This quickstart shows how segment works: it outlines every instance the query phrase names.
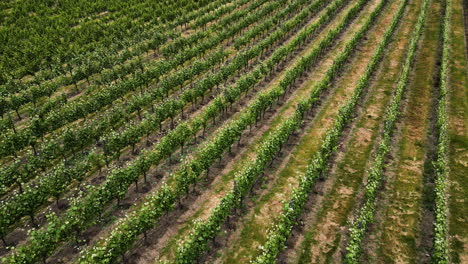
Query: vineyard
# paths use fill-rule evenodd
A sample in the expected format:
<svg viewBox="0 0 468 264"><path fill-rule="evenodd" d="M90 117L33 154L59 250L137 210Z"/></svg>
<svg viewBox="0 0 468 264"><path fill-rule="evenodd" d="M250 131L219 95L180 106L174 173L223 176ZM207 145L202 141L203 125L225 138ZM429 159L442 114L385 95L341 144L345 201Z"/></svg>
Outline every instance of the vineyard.
<svg viewBox="0 0 468 264"><path fill-rule="evenodd" d="M0 263L139 263L143 264L194 263L468 263L468 79L468 1L464 0L123 0L108 1L70 0L57 1L5 0L0 5Z"/></svg>

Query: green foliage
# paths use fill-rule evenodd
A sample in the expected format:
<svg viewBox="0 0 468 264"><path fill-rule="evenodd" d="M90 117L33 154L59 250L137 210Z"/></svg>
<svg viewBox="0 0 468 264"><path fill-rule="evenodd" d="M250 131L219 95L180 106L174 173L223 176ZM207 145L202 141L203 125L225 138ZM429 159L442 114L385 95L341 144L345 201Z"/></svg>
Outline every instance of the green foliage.
<svg viewBox="0 0 468 264"><path fill-rule="evenodd" d="M116 56L112 56L120 53L126 53L122 58L129 58L130 52L120 52L124 46L136 45L135 50L141 50L156 43L154 28L159 29L170 21L175 27L186 23L194 18L194 12L201 8L205 11L213 10L213 6L219 3L229 1L217 1L213 4L208 0L198 1L179 0L175 1L160 1L156 3L149 1L114 1L108 5L98 1L62 1L51 8L50 6L27 0L12 6L11 14L0 18L8 18L9 23L3 27L2 49L7 54L0 59L0 64L5 70L6 77L0 79L2 85L9 77L20 79L27 74L35 75L33 82L43 79L52 79L64 74L68 71L73 75L71 79L87 74L98 68L94 65L88 65L88 61L96 61L100 54L112 58L104 60L102 66L107 67ZM99 16L101 12L106 12L105 16ZM19 48L24 52L16 52Z"/></svg>
<svg viewBox="0 0 468 264"><path fill-rule="evenodd" d="M450 31L451 29L452 0L447 0L445 3L445 12L442 35L443 39L442 62L440 70L440 82L436 121L437 129L437 144L436 157L433 163L435 174L435 183L434 187L435 197L435 212L434 235L434 244L432 258L432 263L449 263L447 233L447 198L446 189L448 169L448 160L447 156L448 148L448 128L447 105L447 97L448 89L447 84L450 55L451 35Z"/></svg>

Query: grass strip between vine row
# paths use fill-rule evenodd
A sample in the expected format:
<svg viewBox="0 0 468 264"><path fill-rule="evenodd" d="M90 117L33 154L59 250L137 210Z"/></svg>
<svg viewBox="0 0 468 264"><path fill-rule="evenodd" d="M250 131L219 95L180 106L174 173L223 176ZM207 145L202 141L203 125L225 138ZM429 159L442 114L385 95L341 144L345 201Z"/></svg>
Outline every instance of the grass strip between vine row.
<svg viewBox="0 0 468 264"><path fill-rule="evenodd" d="M364 192L364 200L358 211L356 218L352 220L349 232L349 240L346 248L346 252L344 259L344 263L360 263L359 259L362 251L362 240L366 232L368 224L372 222L376 206L376 198L380 187L382 183L383 174L386 156L389 153L392 135L395 129L396 123L400 114L400 108L402 97L405 92L412 66L414 62L417 47L424 25L430 0L424 0L417 22L411 36L410 42L405 59L400 77L399 78L396 89L393 95L392 100L385 111L386 115L380 141L374 158L368 172L368 176Z"/></svg>

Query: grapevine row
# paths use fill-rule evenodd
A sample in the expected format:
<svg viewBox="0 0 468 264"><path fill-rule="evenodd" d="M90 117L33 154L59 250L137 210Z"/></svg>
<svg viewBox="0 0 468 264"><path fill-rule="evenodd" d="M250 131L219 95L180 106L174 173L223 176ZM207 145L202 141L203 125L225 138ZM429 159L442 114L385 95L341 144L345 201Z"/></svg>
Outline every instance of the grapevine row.
<svg viewBox="0 0 468 264"><path fill-rule="evenodd" d="M445 0L445 13L442 30L443 36L442 59L442 63L439 74L440 80L439 94L436 119L437 131L437 143L436 158L433 164L435 171L435 183L434 187L435 199L435 213L434 234L432 260L433 263L449 263L447 233L447 196L446 191L448 168L447 164L448 134L447 100L448 86L447 88L450 56L451 35L450 34L451 26L452 0Z"/></svg>
<svg viewBox="0 0 468 264"><path fill-rule="evenodd" d="M85 69L82 64L75 72L76 75L82 77L75 78L71 68L68 69L70 72L71 77L63 76L54 82L49 82L42 84L31 85L31 87L27 94L22 94L16 95L9 100L3 98L1 113L5 111L9 108L13 108L18 114L18 109L21 105L30 101L36 101L40 97L46 95L50 97L53 92L57 90L60 86L70 84L71 79L74 79L73 83L85 77L89 76L84 74L87 73L92 74L92 69L98 70L115 65L109 56L115 56L123 58L122 62L131 57L138 54L141 54L145 49L143 49L144 45L139 42L139 46L132 47L132 53L127 48L125 51L120 53L116 50L107 50L107 56L102 52L95 53L92 57L85 57L88 59L84 61ZM146 49L155 47L169 37L175 33L170 30L170 25L164 30L169 30L170 32L167 37L163 35L155 29L153 29L153 34L150 35L151 39L151 44L146 43ZM97 60L101 64L90 63L90 61L96 62ZM8 87L14 87L13 83L9 83ZM105 80L110 78L101 77L101 79ZM39 110L38 110L34 112L44 112ZM113 72L112 76L107 76L111 77L116 74Z"/></svg>
<svg viewBox="0 0 468 264"><path fill-rule="evenodd" d="M122 39L137 35L152 23L144 23L151 20L158 22L162 22L176 18L178 14L177 8L169 8L181 6L182 10L192 10L209 3L211 1L200 1L196 2L190 1L181 0L177 1L168 1L164 4L153 4L150 6L156 6L156 10L146 12L148 8L144 9L133 9L134 14L136 12L141 15L131 18L127 16L108 24L99 22L100 20L90 23L84 27L75 27L65 32L65 30L71 27L63 25L58 25L57 30L48 32L42 43L38 43L37 49L32 49L29 46L23 47L33 54L39 50L45 49L43 56L22 56L32 58L23 65L19 64L22 67L14 68L9 74L21 78L24 73L29 73L34 74L34 71L39 70L40 64L49 65L52 70L63 70L62 63L66 62L76 54L82 54L88 51L92 51L96 46L91 43L99 42L101 46L111 45L114 39ZM24 30L17 30L16 35L12 33L10 29L6 29L6 36L12 37L10 41L6 41L7 45L13 40L17 40L17 36L24 35L27 31L25 27ZM6 56L1 66L5 66L12 62L18 65L13 59L19 56L10 53L11 47L6 47L6 53L14 56ZM64 42L54 43L52 38L56 38L59 31L63 33ZM34 21L33 25L39 25L47 21L26 20L25 18L24 22L30 22ZM28 38L25 42L17 41L19 46L35 44L26 41L32 40ZM78 32L84 28L83 34L73 34L78 30ZM140 21L140 26L133 25L135 21ZM31 35L34 41L39 40L33 35ZM20 60L25 58L19 58Z"/></svg>
<svg viewBox="0 0 468 264"><path fill-rule="evenodd" d="M53 196L58 199L63 192L67 189L66 187L75 180L81 182L85 176L95 165L108 163L108 155L112 155L111 151L118 151L125 146L118 143L123 143L126 138L128 144L136 144L138 130L130 129L121 135L117 134L113 141L106 140L105 153L101 155L94 151L86 156L82 159L73 164L73 161L68 161L53 168L49 175L40 178L38 182L23 188L21 182L26 180L30 177L35 175L34 173L16 174L12 174L16 177L7 178L20 186L20 192L13 195L9 200L5 201L0 204L0 233L4 233L6 228L15 223L24 215L29 215L34 223L34 213L38 206L47 201L48 197ZM145 134L156 129L161 120L157 124L159 114L170 115L169 111L172 105L168 104L163 104L165 111L159 111L155 113L155 117L142 124L142 127L137 127L141 130L145 128L150 131L143 131ZM209 67L214 63L223 59L226 55L221 49L219 52L212 54L213 57L206 61L200 69L203 70ZM109 147L119 148L114 150Z"/></svg>
<svg viewBox="0 0 468 264"><path fill-rule="evenodd" d="M184 68L164 79L159 83L157 89L143 95L133 97L130 101L125 103L126 107L126 111L111 110L108 115L102 115L90 124L79 127L75 130L66 129L59 138L47 140L52 143L45 145L46 149L43 149L41 153L45 153L45 156L37 155L34 148L34 153L29 155L25 173L17 173L22 161L17 160L8 167L1 171L0 176L0 182L7 187L14 183L21 185L22 181L28 180L36 175L35 171L39 168L44 169L54 159L63 156L64 160L67 152L71 151L74 153L76 149L81 149L94 140L98 140L102 133L111 128L115 130L115 123L124 119L128 121L128 116L133 112L138 112L139 117L142 108L153 103L153 101L167 94L170 89L182 84L201 72L208 69L225 56L218 52L209 56L212 58L205 61L195 62L189 67ZM169 110L161 112L165 116L161 116L162 120L176 113L170 109L171 105L165 103L166 109L157 108L160 110ZM186 100L196 100L195 96L185 97ZM112 147L112 141L106 145L110 146L109 150L116 149ZM59 143L63 141L63 146ZM254 14L250 17L256 16Z"/></svg>
<svg viewBox="0 0 468 264"><path fill-rule="evenodd" d="M142 10L130 8L122 10L119 13L125 14L118 19L115 19L110 23L104 19L89 21L80 26L75 27L69 24L66 24L67 16L60 15L49 17L39 16L34 19L27 18L19 19L19 25L4 28L5 37L8 37L8 41L2 42L5 53L9 55L2 60L2 66L10 67L10 71L5 71L2 82L8 78L21 78L26 74L33 74L44 66L49 65L52 71L52 67L61 69L60 62L65 62L76 53L82 53L95 47L90 43L99 42L103 44L111 44L110 37L115 36L121 37L132 32L137 33L141 27L129 27L132 21L129 15L136 12L141 14L140 18L144 21L157 18L154 14L166 13L166 16L172 17L175 15L174 11L166 10L167 6L188 6L196 7L198 4L192 4L188 1L176 1L173 3L169 3L165 5L154 5L147 7L153 9L144 16ZM29 53L29 56L25 56L21 53L12 51L12 42L16 43L16 48L20 48ZM37 26L46 29L42 37L38 39L36 30ZM60 31L64 41L54 42L59 32ZM26 58L30 59L23 64L19 63ZM107 17L117 18L113 14ZM34 48L30 47L35 44L38 45ZM144 5L150 4L147 0ZM54 31L49 30L55 26ZM43 54L37 53L43 50ZM37 43L41 38L42 42ZM67 45L69 49L64 49Z"/></svg>
<svg viewBox="0 0 468 264"><path fill-rule="evenodd" d="M19 180L16 179L21 179L25 180L25 174L28 178L32 177L39 168L43 168L52 160L61 156L65 157L65 150L71 150L80 149L83 144L90 143L95 139L99 138L102 132L111 127L115 129L115 121L129 118L122 116L122 111L113 111L111 115L101 115L100 119L106 120L98 120L98 123L92 123L80 128L75 131L71 130L66 130L60 138L48 140L52 143L44 145L46 148L41 151L39 155L29 155L27 159L29 161L26 165L26 173L17 174L21 161L17 160L10 166L1 171L0 176L1 181L6 187ZM131 113L140 109L152 102L150 96L142 97L138 96L128 103L126 113ZM196 100L196 96L204 96L198 88L198 92L192 93L186 90L182 96L188 102ZM167 107L165 108L158 107L159 112L165 115L160 117L163 120L174 111ZM175 77L164 80L164 84L169 85L180 82L181 77ZM201 64L194 63L191 68L198 69L202 67ZM177 104L166 101L165 105L181 106L178 102ZM106 144L110 147L107 149L116 149L112 145L112 139ZM228 77L227 72L224 72L222 79ZM275 35L277 39L281 36ZM62 147L60 141L64 143ZM183 72L181 76L185 76ZM242 59L237 60L242 62ZM227 71L232 73L232 70ZM17 177L14 176L16 173Z"/></svg>
<svg viewBox="0 0 468 264"><path fill-rule="evenodd" d="M18 218L26 213L33 214L33 209L46 200L49 193L60 194L60 191L64 191L64 184L69 182L74 179L81 180L85 173L91 169L90 165L97 162L102 163L104 159L107 164L107 155L112 155L127 145L135 144L140 137L153 131L158 127L163 120L174 115L177 110L182 107L197 95L203 95L204 92L236 72L239 67L245 65L248 60L258 55L251 52L244 55L236 57L233 63L226 67L219 73L204 79L204 82L192 89L186 90L182 95L182 100L169 100L163 103L153 111L152 117L145 120L138 126L133 126L123 133L114 135L105 139L105 152L106 157L100 157L92 153L87 156L93 159L86 159L76 165L80 170L73 168L66 169L69 165L61 165L54 171L50 177L42 178L40 184L32 187L28 188L26 192L18 194L10 201L2 206L2 209L5 213L1 219L11 219L11 217ZM210 59L205 62L192 64L192 75L209 68L227 55L224 52L220 51L212 54ZM165 83L173 85L180 84L191 76L184 72L180 74L175 74L169 77ZM97 131L105 129L99 126L95 128L96 133L91 133L90 139L94 138ZM75 149L77 146L65 144L63 149ZM10 177L5 179L18 183L18 178ZM27 173L20 179L24 181L26 176L31 176L31 173ZM75 141L83 145L83 138L80 138ZM74 175L71 177L61 177L62 172L65 175ZM15 221L7 220L1 223L14 223ZM9 170L13 173L17 170ZM259 53L259 49L254 51Z"/></svg>
<svg viewBox="0 0 468 264"><path fill-rule="evenodd" d="M116 129L115 123L120 121L129 119L131 113L140 109L132 109L131 101L125 112L117 108L114 110L110 111L110 115L103 115L94 122L92 122L75 130L69 129L65 129L59 137L48 140L40 154L34 153L27 154L27 164L22 164L20 160L17 160L9 166L0 171L0 183L2 188L0 193L4 193L8 187L16 183L21 188L22 184L35 177L39 173L39 169L45 170L49 165L53 164L56 159L61 157L66 160L67 153L76 153L77 150L85 148L84 146L100 138L103 132L111 128ZM194 62L191 72L183 69L172 74L166 79L166 84L180 84L185 81L198 74L211 68L211 66L224 61L227 55L224 51L220 50L213 53L207 58L203 60ZM106 144L108 150L112 150L112 141ZM171 112L162 112L163 118ZM162 88L160 84L156 88ZM110 156L115 153L109 153ZM51 144L46 144L51 141Z"/></svg>
<svg viewBox="0 0 468 264"><path fill-rule="evenodd" d="M42 149L34 150L35 153L31 153L24 158L28 161L26 170L28 175L32 174L39 169L39 167L43 168L47 165L43 163L48 160L52 160L61 156L65 157L65 153L62 149L73 149L80 144L88 142L94 138L98 139L101 133L105 131L110 127L114 128L120 120L129 118L126 116L122 116L122 112L128 115L132 113L129 108L125 111L114 105L110 112L101 114L95 122L87 124L83 126L75 126L75 128L68 128L57 137L53 137L45 140L48 143L43 144ZM15 181L13 174L17 173L19 166L22 162L17 158L12 164L0 172L0 179L8 179L10 183ZM134 108L140 108L143 106L136 106L134 100L129 102L130 108L134 105ZM199 62L194 62L193 68L198 69L201 67ZM0 180L1 185L9 186L9 184ZM39 118L32 121L38 123L42 122ZM146 98L145 102L150 103L149 98ZM165 81L166 86L172 82ZM60 142L64 143L64 147L61 147ZM121 104L120 108L123 108L123 104Z"/></svg>
<svg viewBox="0 0 468 264"><path fill-rule="evenodd" d="M177 23L171 23L168 25L162 25L151 30L152 33L147 36L151 42L146 42L138 41L136 46L131 47L132 52L128 48L123 51L108 49L104 52L93 53L92 57L82 56L87 59L83 61L73 72L71 66L68 70L71 77L63 76L54 82L49 82L42 85L38 84L32 86L30 90L25 94L21 94L13 97L9 100L4 99L3 106L4 109L0 109L2 111L6 111L8 106L18 112L18 108L22 105L31 101L35 101L42 96L49 96L61 86L73 83L76 85L77 81L87 78L89 85L89 75L95 73L95 71L100 71L104 68L110 68L134 56L139 55L152 48L155 48L162 44L168 39L177 35L172 29ZM114 70L104 76L100 76L101 81L97 80L97 84L106 84L118 77L125 76L125 72L117 73ZM206 8L197 10L197 14L210 10L216 6L211 5ZM142 68L140 59L135 67L131 67L131 69ZM213 3L219 5L227 1ZM126 45L119 45L119 50ZM100 64L91 63L89 61L98 62ZM247 0L242 0L241 5ZM160 32L167 32L165 35ZM133 36L134 39L138 37Z"/></svg>

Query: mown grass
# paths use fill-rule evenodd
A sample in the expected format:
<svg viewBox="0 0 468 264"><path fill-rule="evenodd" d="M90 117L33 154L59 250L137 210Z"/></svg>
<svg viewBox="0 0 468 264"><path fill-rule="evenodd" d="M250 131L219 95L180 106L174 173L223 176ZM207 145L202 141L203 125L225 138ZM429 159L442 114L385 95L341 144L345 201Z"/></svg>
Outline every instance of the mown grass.
<svg viewBox="0 0 468 264"><path fill-rule="evenodd" d="M449 183L448 187L449 200L448 204L449 208L448 220L449 228L449 250L450 258L452 263L462 263L467 260L467 254L466 249L468 241L468 237L467 233L468 227L468 203L466 197L468 197L468 182L466 179L467 171L466 160L468 156L468 137L467 133L468 111L467 99L468 75L468 63L467 59L463 11L463 0L454 0L451 25L451 36L452 40L450 52L451 52L451 57L449 68L449 103L448 107L449 121Z"/></svg>

